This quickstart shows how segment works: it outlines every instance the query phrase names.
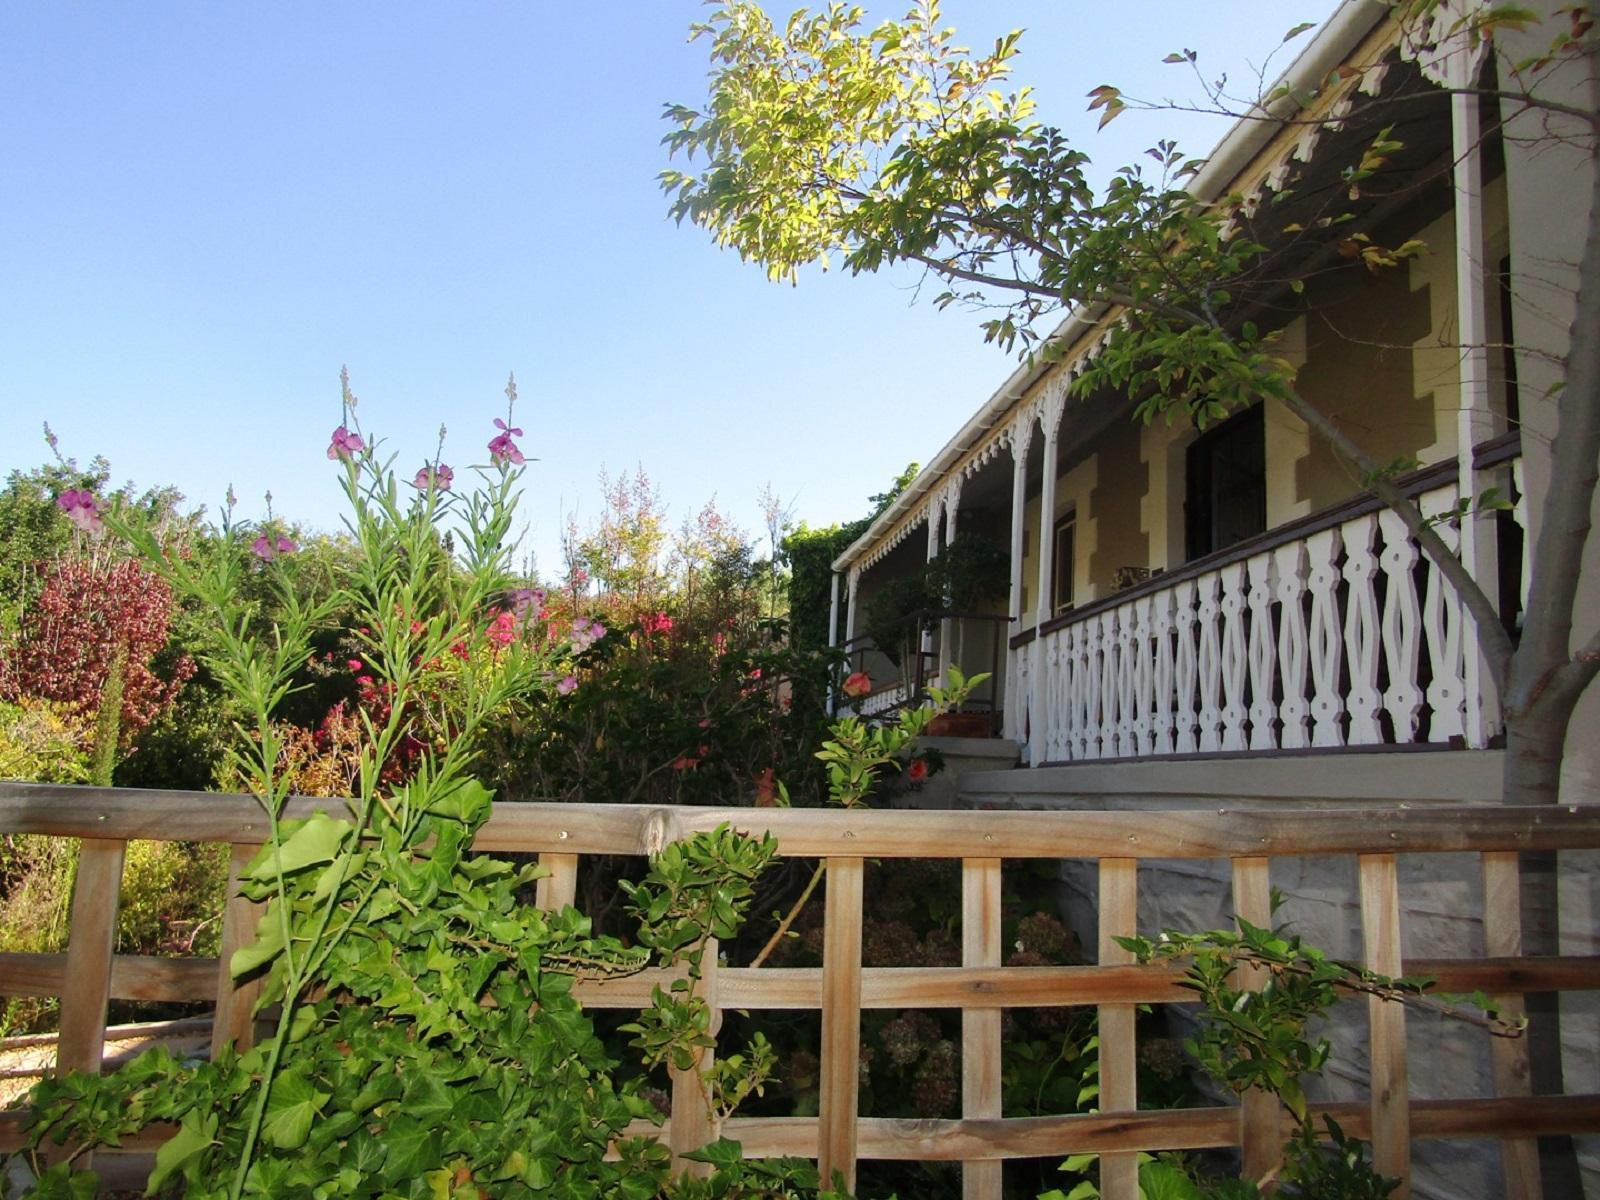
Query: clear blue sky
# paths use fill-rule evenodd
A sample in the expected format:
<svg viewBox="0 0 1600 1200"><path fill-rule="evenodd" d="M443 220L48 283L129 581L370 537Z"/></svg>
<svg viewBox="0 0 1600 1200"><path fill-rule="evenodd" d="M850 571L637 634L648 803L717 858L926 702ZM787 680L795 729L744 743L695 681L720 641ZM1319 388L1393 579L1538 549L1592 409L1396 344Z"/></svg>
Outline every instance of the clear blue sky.
<svg viewBox="0 0 1600 1200"><path fill-rule="evenodd" d="M914 276L809 276L790 289L668 220L658 186L662 102L704 98L705 47L684 40L697 0L613 0L612 4L303 2L126 4L9 0L0 15L0 473L44 461L40 422L51 421L68 455L110 457L116 480L176 484L195 503L215 505L231 481L249 514L270 487L279 513L324 529L337 526L337 495L323 450L338 416L338 369L348 363L366 422L387 434L408 468L430 451L440 421L450 426L447 462L482 461L508 371L517 372L532 470L523 510L541 567L555 571L564 512L588 521L600 507L596 473L644 467L659 484L676 525L711 498L747 529L760 527L756 495L765 482L813 526L852 517L910 459L926 461L1015 365L981 340L975 315L913 303ZM1027 27L1015 78L1036 87L1044 118L1065 127L1108 169L1171 133L1198 154L1224 132L1218 119L1130 113L1096 137L1083 93L1106 81L1140 95L1193 97L1192 80L1158 60L1170 50L1195 47L1205 68L1244 80L1296 22L1324 17L1334 0L1149 0L1137 5L946 0L943 14L970 46ZM905 0L871 8L898 16Z"/></svg>

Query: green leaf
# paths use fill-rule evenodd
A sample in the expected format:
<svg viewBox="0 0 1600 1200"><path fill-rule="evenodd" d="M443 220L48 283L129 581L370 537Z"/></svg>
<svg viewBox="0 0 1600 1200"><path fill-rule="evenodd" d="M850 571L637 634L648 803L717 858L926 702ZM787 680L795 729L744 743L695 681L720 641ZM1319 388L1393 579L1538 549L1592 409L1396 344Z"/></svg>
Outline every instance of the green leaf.
<svg viewBox="0 0 1600 1200"><path fill-rule="evenodd" d="M229 968L231 977L237 979L276 959L284 951L283 929L280 917L274 906L263 913L258 921L255 940L235 952L230 959Z"/></svg>
<svg viewBox="0 0 1600 1200"><path fill-rule="evenodd" d="M275 858L273 846L269 843L254 857L241 875L241 879L264 882L275 880L279 868L286 875L315 865L332 861L353 827L349 821L332 819L320 810L306 821L299 823L284 822L281 830L297 824Z"/></svg>
<svg viewBox="0 0 1600 1200"><path fill-rule="evenodd" d="M197 1107L184 1116L176 1133L158 1148L155 1158L155 1165L147 1179L147 1193L157 1192L168 1178L215 1143L218 1118L214 1111L204 1112Z"/></svg>
<svg viewBox="0 0 1600 1200"><path fill-rule="evenodd" d="M330 1094L317 1089L302 1069L293 1068L280 1074L273 1082L262 1126L262 1137L270 1144L281 1149L296 1149L304 1144L309 1134L313 1120L330 1098Z"/></svg>

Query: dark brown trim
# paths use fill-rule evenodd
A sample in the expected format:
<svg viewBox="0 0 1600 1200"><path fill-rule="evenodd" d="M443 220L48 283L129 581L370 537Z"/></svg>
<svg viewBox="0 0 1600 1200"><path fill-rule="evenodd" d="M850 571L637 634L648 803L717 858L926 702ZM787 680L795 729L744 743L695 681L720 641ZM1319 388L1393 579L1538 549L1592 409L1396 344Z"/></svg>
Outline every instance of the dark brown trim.
<svg viewBox="0 0 1600 1200"><path fill-rule="evenodd" d="M1521 455L1521 438L1520 429L1514 428L1502 434L1475 445L1473 451L1473 467L1477 470L1484 470L1512 460Z"/></svg>
<svg viewBox="0 0 1600 1200"><path fill-rule="evenodd" d="M1031 627L1010 638L1008 644L1011 649L1018 649L1034 641L1038 635L1038 627Z"/></svg>

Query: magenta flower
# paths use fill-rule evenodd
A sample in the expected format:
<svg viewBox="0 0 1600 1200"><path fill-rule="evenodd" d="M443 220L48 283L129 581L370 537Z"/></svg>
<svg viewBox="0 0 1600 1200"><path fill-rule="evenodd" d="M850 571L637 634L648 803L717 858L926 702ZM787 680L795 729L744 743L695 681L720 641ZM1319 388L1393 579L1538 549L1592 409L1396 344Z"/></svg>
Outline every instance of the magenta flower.
<svg viewBox="0 0 1600 1200"><path fill-rule="evenodd" d="M299 548L296 542L285 536L278 536L274 538L264 532L256 538L251 546L251 552L263 561L271 561L282 554L290 554L296 552Z"/></svg>
<svg viewBox="0 0 1600 1200"><path fill-rule="evenodd" d="M350 455L363 449L365 444L359 435L348 430L346 426L341 425L333 432L327 454L328 459L348 459Z"/></svg>
<svg viewBox="0 0 1600 1200"><path fill-rule="evenodd" d="M413 486L422 492L432 489L442 492L450 491L453 483L453 470L450 466L441 463L436 466L426 465L418 471L413 481Z"/></svg>
<svg viewBox="0 0 1600 1200"><path fill-rule="evenodd" d="M502 465L508 462L514 465L522 465L525 461L525 457L512 439L523 435L524 431L520 428L508 426L505 421L496 418L493 423L500 432L488 444L488 449L496 465Z"/></svg>
<svg viewBox="0 0 1600 1200"><path fill-rule="evenodd" d="M556 690L559 695L565 696L576 690L578 683L576 676L569 674L556 683Z"/></svg>
<svg viewBox="0 0 1600 1200"><path fill-rule="evenodd" d="M57 504L64 512L71 522L86 533L97 533L104 527L100 514L103 506L96 496L89 490L73 489L62 493L57 500Z"/></svg>

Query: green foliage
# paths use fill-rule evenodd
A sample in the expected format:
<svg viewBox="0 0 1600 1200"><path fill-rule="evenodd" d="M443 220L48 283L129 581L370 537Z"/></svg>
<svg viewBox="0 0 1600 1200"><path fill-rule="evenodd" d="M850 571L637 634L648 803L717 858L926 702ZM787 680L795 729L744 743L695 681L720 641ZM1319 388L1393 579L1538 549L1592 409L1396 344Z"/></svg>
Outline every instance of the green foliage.
<svg viewBox="0 0 1600 1200"><path fill-rule="evenodd" d="M686 977L641 1018L641 1036L658 1061L695 1063L710 1023L694 990L708 938L733 936L773 843L719 830L665 849L631 897L645 920L632 945L597 935L574 908L550 914L526 903L539 869L470 853L473 836L489 814L491 793L470 774L485 729L517 698L548 691L568 649L500 606L515 581L508 570L516 472L504 458L485 471L477 493L447 496L431 487L406 501L371 442L340 454L356 552L336 593L303 600L290 552L254 564L240 551L243 529L225 522L214 555L176 555L125 510L108 518L181 593L217 614L203 661L241 715L230 765L262 803L270 836L241 874L240 892L265 904L254 940L231 959L234 976L261 978L261 1006L278 1011L273 1035L248 1051L193 1065L154 1050L112 1076L50 1079L35 1089L27 1131L38 1196L90 1193L94 1176L69 1170L84 1153L159 1121L176 1125L150 1177L150 1193L206 1197L507 1197L671 1194L670 1156L653 1138L625 1135L631 1121L659 1117L634 1080L616 1084L612 1060L570 993L573 976L637 972L652 958L686 964ZM282 814L291 776L282 769L283 735L274 720L321 629L337 611L351 613L365 666L390 689L388 706L366 720L355 793L342 812L289 821ZM706 1079L707 1102L729 1105L759 1090L774 1065L770 1047L757 1043ZM710 1195L736 1196L807 1177L796 1164L741 1165L709 1180ZM405 779L386 777L383 767L406 738L421 747ZM243 585L252 572L266 575L276 603L271 621Z"/></svg>
<svg viewBox="0 0 1600 1200"><path fill-rule="evenodd" d="M1326 1066L1331 1048L1327 1038L1311 1032L1342 992L1357 992L1392 1002L1417 1004L1486 1027L1499 1036L1519 1036L1523 1023L1504 1019L1487 996L1452 998L1431 996L1428 979L1392 979L1334 959L1285 930L1261 928L1240 919L1239 929L1189 933L1165 931L1156 939L1118 937L1116 941L1142 961L1185 960L1188 964L1182 986L1194 991L1201 1003L1199 1034L1184 1045L1203 1071L1238 1095L1254 1088L1278 1096L1295 1121L1296 1130L1285 1146L1279 1195L1300 1200L1338 1197L1342 1200L1383 1200L1399 1182L1377 1175L1361 1143L1347 1138L1336 1123L1327 1118L1320 1133L1306 1102L1303 1079ZM1253 1197L1255 1185L1232 1180L1202 1184L1199 1191L1171 1193L1181 1197ZM1247 978L1250 971L1262 976L1258 983Z"/></svg>
<svg viewBox="0 0 1600 1200"><path fill-rule="evenodd" d="M924 628L941 613L973 614L983 603L1005 596L1010 583L1010 560L1008 550L978 535L962 534L916 571L886 580L864 605L860 627L879 651L898 664L906 662L917 646Z"/></svg>
<svg viewBox="0 0 1600 1200"><path fill-rule="evenodd" d="M84 718L67 704L23 696L15 703L0 702L0 779L58 783L79 783L88 781L90 771L89 748L91 735Z"/></svg>
<svg viewBox="0 0 1600 1200"><path fill-rule="evenodd" d="M868 498L869 513L847 524L813 530L802 524L783 538L782 550L790 569L790 597L791 641L797 650L813 650L828 646L830 633L828 623L832 607L832 564L909 485L920 471L920 465L913 461L896 477L885 491Z"/></svg>

